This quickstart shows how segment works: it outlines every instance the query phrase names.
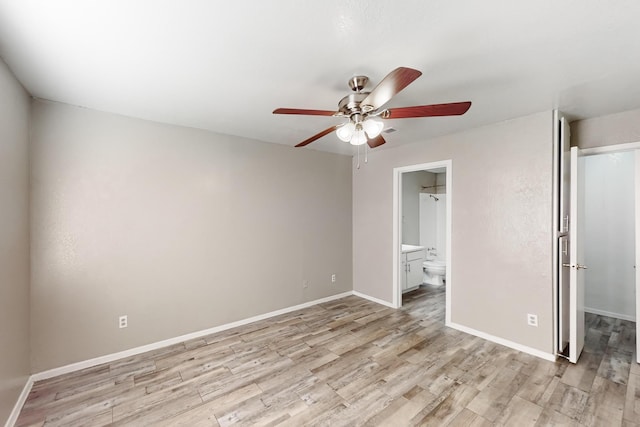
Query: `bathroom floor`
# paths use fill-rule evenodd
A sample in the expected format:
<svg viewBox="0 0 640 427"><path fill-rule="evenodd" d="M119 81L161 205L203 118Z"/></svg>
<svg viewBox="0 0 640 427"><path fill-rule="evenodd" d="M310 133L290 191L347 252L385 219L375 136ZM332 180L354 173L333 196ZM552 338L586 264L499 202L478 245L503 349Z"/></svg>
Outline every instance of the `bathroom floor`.
<svg viewBox="0 0 640 427"><path fill-rule="evenodd" d="M594 426L637 426L640 419L640 366L632 362L635 336L635 324L599 316L587 316L587 343L579 363L574 366L565 360L550 362L444 326L444 287L424 286L403 296L404 306L398 311L355 296L350 296L158 350L35 383L16 426L100 426L104 425L143 426L314 425L353 426L360 425L515 426L579 425Z"/></svg>

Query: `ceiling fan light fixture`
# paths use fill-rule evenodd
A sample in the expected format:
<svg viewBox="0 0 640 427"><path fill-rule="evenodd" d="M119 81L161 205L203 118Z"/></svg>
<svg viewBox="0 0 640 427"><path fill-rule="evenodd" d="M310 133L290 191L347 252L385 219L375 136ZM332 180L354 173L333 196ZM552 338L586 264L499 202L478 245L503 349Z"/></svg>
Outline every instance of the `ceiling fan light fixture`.
<svg viewBox="0 0 640 427"><path fill-rule="evenodd" d="M363 129L361 125L358 125L350 141L350 144L356 146L365 144L367 142L367 138Z"/></svg>
<svg viewBox="0 0 640 427"><path fill-rule="evenodd" d="M336 131L336 133L339 139L345 142L350 142L355 131L355 124L351 122L349 122L339 127Z"/></svg>
<svg viewBox="0 0 640 427"><path fill-rule="evenodd" d="M384 124L380 121L376 120L372 118L369 118L364 121L362 125L364 130L369 138L374 138L378 136L382 131Z"/></svg>

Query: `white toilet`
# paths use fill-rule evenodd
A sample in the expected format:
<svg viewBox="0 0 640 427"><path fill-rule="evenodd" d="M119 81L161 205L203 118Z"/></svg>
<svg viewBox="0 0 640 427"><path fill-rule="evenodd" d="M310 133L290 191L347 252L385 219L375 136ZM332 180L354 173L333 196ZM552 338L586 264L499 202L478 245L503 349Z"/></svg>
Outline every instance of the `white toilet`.
<svg viewBox="0 0 640 427"><path fill-rule="evenodd" d="M423 283L428 284L439 286L443 285L446 273L446 262L434 259L432 257L428 256L426 261L423 262Z"/></svg>

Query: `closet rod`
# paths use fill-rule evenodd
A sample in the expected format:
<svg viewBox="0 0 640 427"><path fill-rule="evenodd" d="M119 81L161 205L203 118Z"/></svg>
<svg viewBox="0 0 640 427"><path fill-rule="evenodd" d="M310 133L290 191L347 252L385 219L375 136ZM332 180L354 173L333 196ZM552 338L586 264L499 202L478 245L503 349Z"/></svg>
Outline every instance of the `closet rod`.
<svg viewBox="0 0 640 427"><path fill-rule="evenodd" d="M437 184L439 185L427 186L422 186L423 191L425 189L427 189L441 187L445 187L445 185L443 184Z"/></svg>

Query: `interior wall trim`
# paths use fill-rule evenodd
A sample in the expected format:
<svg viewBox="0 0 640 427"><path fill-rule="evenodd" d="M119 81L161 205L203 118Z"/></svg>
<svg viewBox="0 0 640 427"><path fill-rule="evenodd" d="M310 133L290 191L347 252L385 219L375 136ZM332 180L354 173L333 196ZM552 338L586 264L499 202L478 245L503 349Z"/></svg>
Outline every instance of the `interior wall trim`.
<svg viewBox="0 0 640 427"><path fill-rule="evenodd" d="M22 408L24 405L28 397L34 383L33 376L30 376L27 381L7 420L4 427L14 427Z"/></svg>
<svg viewBox="0 0 640 427"><path fill-rule="evenodd" d="M396 309L398 307L396 307L391 303L378 298L367 295L357 291L353 291L353 295L361 298L366 299L375 303L386 306L390 308Z"/></svg>
<svg viewBox="0 0 640 427"><path fill-rule="evenodd" d="M248 318L180 336L138 347L98 357L52 369L33 374L31 377L32 382L35 382L47 379L118 360L183 342L248 324L312 306L353 295L352 291L342 293L338 294L304 303Z"/></svg>
<svg viewBox="0 0 640 427"><path fill-rule="evenodd" d="M624 151L628 151L640 149L640 141L636 142L626 143L587 148L581 149L583 155L593 155L609 153L614 152Z"/></svg>
<svg viewBox="0 0 640 427"><path fill-rule="evenodd" d="M589 313L619 319L628 321L635 322L636 320L635 316L631 315L627 315L598 309L584 306L584 312Z"/></svg>
<svg viewBox="0 0 640 427"><path fill-rule="evenodd" d="M541 351L537 349L523 345L518 343L473 329L459 324L448 322L446 326L481 338L519 351L550 361L555 362L557 358L554 354Z"/></svg>

